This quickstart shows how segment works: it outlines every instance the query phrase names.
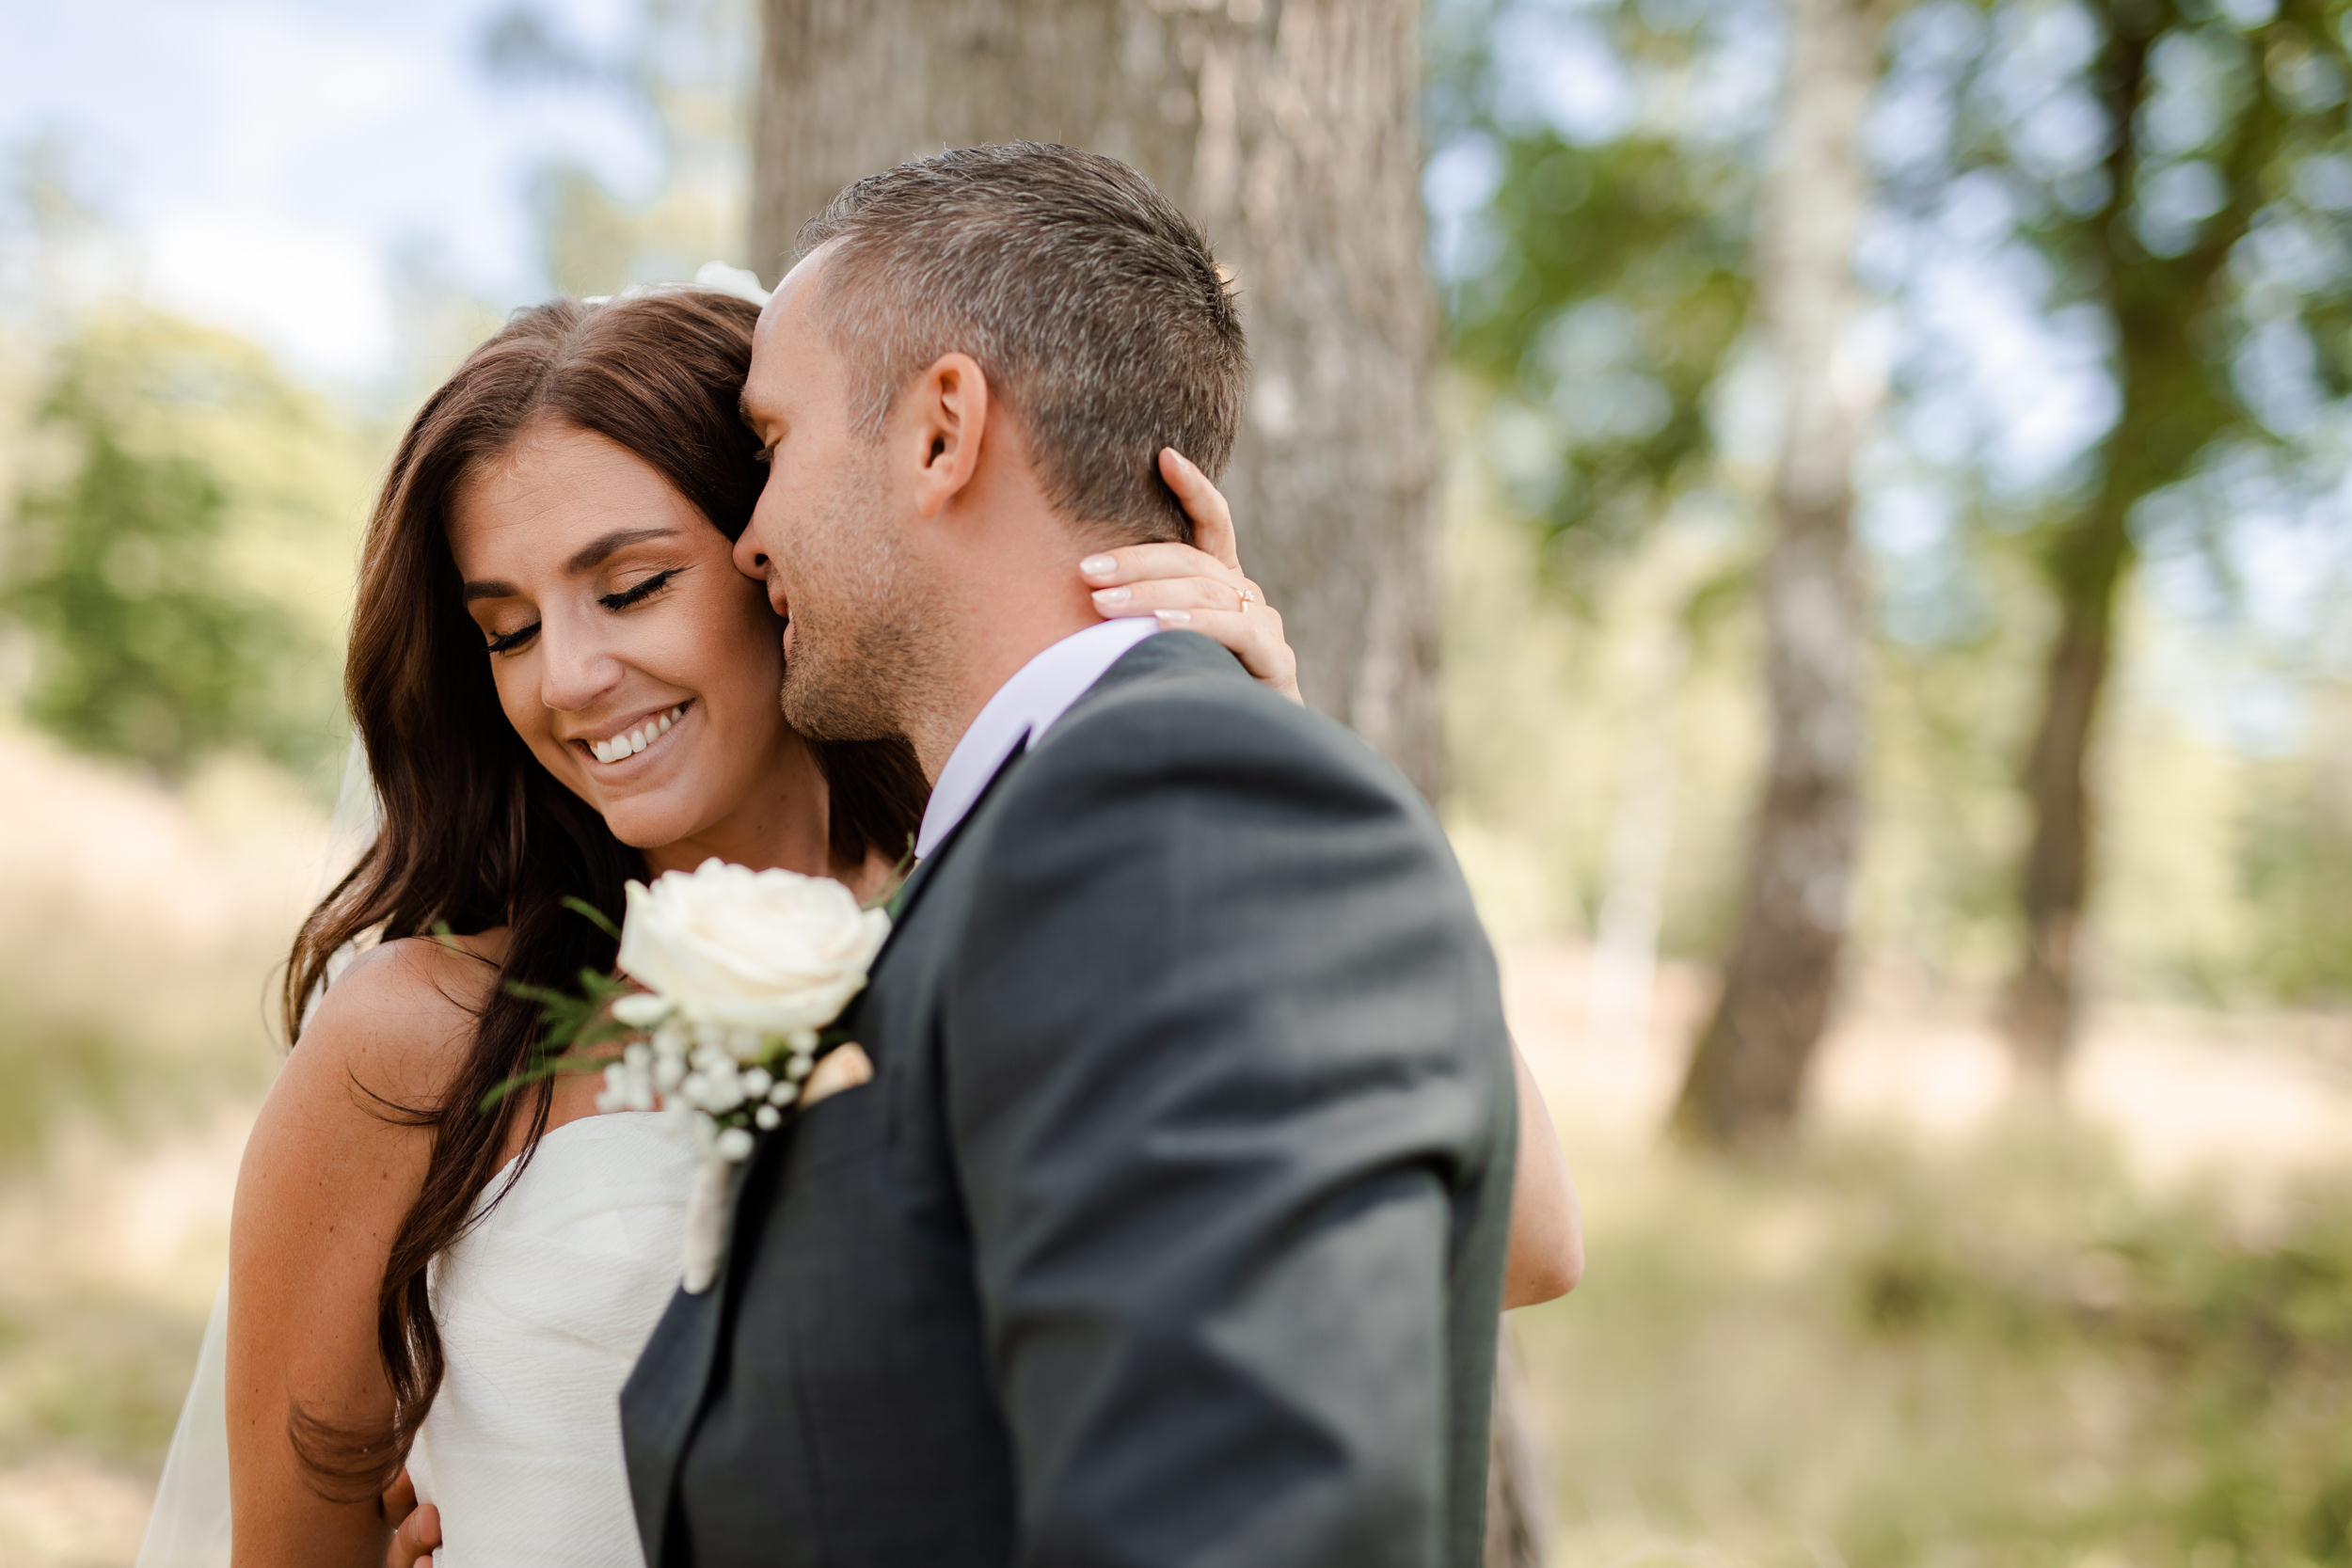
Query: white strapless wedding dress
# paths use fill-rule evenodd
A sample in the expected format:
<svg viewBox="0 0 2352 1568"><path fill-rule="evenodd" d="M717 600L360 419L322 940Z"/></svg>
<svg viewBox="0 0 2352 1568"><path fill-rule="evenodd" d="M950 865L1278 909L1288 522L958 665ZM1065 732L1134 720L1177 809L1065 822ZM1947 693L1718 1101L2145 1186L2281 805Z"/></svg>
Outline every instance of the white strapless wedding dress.
<svg viewBox="0 0 2352 1568"><path fill-rule="evenodd" d="M618 1112L568 1122L544 1136L520 1178L484 1219L434 1262L430 1284L446 1358L445 1379L412 1449L408 1466L421 1501L439 1507L443 1539L435 1568L644 1568L622 1453L618 1402L622 1386L678 1284L686 1203L699 1159L691 1142L650 1112Z"/></svg>
<svg viewBox="0 0 2352 1568"><path fill-rule="evenodd" d="M544 1136L519 1179L482 1221L436 1260L429 1279L446 1357L446 1376L409 1456L419 1498L440 1508L443 1537L435 1568L644 1568L620 1443L618 1393L679 1281L687 1202L700 1158L690 1141L650 1113L619 1112L570 1121ZM219 1307L174 1444L138 1568L204 1568L226 1561L228 1513L225 1421L220 1405Z"/></svg>

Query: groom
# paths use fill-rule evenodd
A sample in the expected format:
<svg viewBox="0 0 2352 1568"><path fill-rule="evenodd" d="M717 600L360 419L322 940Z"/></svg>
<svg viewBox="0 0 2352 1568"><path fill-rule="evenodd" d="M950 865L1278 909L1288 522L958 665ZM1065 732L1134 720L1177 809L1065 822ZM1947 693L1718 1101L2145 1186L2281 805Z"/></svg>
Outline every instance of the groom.
<svg viewBox="0 0 2352 1568"><path fill-rule="evenodd" d="M819 216L761 320L744 404L773 468L736 558L787 616L786 714L817 737L908 736L934 786L892 940L849 1019L874 1075L768 1136L749 1163L717 1288L675 1300L623 1395L625 1438L637 1514L651 1568L686 1564L1462 1566L1479 1559L1494 1345L1513 1158L1513 1083L1493 961L1436 820L1401 777L1351 735L1261 689L1214 642L1144 620L1098 621L1068 564L1083 549L1184 537L1187 524L1153 466L1168 444L1222 468L1242 407L1247 356L1235 310L1200 231L1131 168L1104 156L1029 144L953 151L861 181Z"/></svg>

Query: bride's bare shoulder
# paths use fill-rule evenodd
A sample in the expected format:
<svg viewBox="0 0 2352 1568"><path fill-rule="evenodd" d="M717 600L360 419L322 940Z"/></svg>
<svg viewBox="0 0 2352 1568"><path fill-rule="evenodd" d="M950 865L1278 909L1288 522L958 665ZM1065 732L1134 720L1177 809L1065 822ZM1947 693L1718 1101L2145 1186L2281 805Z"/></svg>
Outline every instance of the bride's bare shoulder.
<svg viewBox="0 0 2352 1568"><path fill-rule="evenodd" d="M469 936L407 938L384 943L358 957L326 990L301 1031L286 1076L356 1083L374 1094L416 1104L437 1095L464 1057L469 1038L495 986L508 938L504 928Z"/></svg>

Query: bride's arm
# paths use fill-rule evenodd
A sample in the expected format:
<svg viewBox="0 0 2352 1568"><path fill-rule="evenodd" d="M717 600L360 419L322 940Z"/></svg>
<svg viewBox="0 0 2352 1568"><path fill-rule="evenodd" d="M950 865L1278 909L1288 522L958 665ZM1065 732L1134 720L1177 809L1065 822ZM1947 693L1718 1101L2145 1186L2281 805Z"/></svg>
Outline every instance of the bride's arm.
<svg viewBox="0 0 2352 1568"><path fill-rule="evenodd" d="M1504 1309L1535 1305L1565 1295L1578 1285L1584 1269L1581 1204L1562 1148L1545 1102L1523 1056L1514 1043L1513 1053L1518 1100L1518 1148L1503 1297Z"/></svg>
<svg viewBox="0 0 2352 1568"><path fill-rule="evenodd" d="M235 1568L382 1563L389 1529L374 1487L362 1480L338 1486L298 1458L293 1434L294 1413L358 1432L387 1427L393 1401L377 1347L377 1299L394 1235L422 1186L432 1133L387 1115L384 1104L424 1105L439 1091L440 1068L457 1054L473 1022L458 1001L481 982L458 971L471 963L429 942L400 942L356 963L321 1003L262 1109L241 1167L232 1223L227 1390Z"/></svg>

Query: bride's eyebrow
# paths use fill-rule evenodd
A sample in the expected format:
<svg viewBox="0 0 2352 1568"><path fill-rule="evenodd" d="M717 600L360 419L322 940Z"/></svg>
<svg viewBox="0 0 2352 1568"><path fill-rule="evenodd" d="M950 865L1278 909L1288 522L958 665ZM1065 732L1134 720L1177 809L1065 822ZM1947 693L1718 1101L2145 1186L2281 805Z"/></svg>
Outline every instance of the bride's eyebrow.
<svg viewBox="0 0 2352 1568"><path fill-rule="evenodd" d="M676 530L665 527L616 530L586 545L566 561L563 569L566 576L576 576L595 569L622 548L644 542L676 537Z"/></svg>
<svg viewBox="0 0 2352 1568"><path fill-rule="evenodd" d="M661 526L613 531L587 544L564 563L564 575L576 576L595 569L618 551L637 543L677 537L677 530ZM462 602L520 596L520 591L511 583L497 579L466 581L462 588Z"/></svg>

